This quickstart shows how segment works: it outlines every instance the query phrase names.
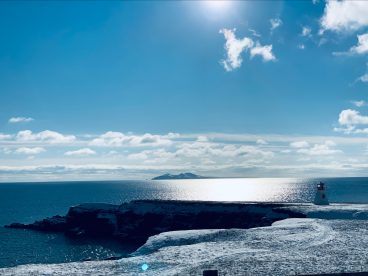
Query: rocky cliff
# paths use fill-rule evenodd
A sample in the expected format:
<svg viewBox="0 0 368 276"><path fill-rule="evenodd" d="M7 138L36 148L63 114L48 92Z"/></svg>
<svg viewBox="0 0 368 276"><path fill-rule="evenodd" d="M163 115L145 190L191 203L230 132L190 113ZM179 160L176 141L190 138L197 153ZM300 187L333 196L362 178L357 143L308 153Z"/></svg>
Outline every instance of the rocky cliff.
<svg viewBox="0 0 368 276"><path fill-rule="evenodd" d="M253 203L234 203L214 202L180 201L138 200L120 205L100 204L83 204L71 207L65 216L56 216L29 224L14 223L5 227L29 229L42 231L61 232L74 237L87 236L110 238L137 243L144 243L148 237L163 232L179 230L206 229L219 229L240 228L245 229L255 227L271 225L273 222L287 218L297 218L306 217L303 213L285 208L285 204Z"/></svg>

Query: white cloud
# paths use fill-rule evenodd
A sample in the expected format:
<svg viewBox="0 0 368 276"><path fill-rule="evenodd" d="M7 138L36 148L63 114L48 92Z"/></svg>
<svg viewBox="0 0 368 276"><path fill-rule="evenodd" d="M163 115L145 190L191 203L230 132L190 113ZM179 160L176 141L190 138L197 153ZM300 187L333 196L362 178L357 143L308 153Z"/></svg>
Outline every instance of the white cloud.
<svg viewBox="0 0 368 276"><path fill-rule="evenodd" d="M368 73L366 73L364 74L358 78L358 81L364 82L364 83L368 82Z"/></svg>
<svg viewBox="0 0 368 276"><path fill-rule="evenodd" d="M45 151L45 149L41 147L35 147L31 148L27 147L21 147L17 149L16 148L15 153L21 154L32 155L38 154Z"/></svg>
<svg viewBox="0 0 368 276"><path fill-rule="evenodd" d="M231 71L235 69L240 67L242 63L242 59L241 54L243 51L248 49L252 47L254 43L252 39L245 37L242 39L237 39L235 35L235 33L236 29L231 30L227 29L221 29L220 31L224 36L226 41L225 46L224 45L227 55L227 56L226 60L222 60L221 62L224 66L224 67L227 71Z"/></svg>
<svg viewBox="0 0 368 276"><path fill-rule="evenodd" d="M169 145L172 143L172 139L178 138L178 134L170 133L166 135L153 135L148 133L141 135L127 135L121 132L117 132L109 131L92 140L88 145L95 146L113 147L134 146L150 146L165 145Z"/></svg>
<svg viewBox="0 0 368 276"><path fill-rule="evenodd" d="M269 143L263 139L257 139L256 143L261 145L265 145Z"/></svg>
<svg viewBox="0 0 368 276"><path fill-rule="evenodd" d="M310 146L308 142L306 141L297 141L290 143L290 147L295 148L306 148Z"/></svg>
<svg viewBox="0 0 368 276"><path fill-rule="evenodd" d="M366 34L357 35L357 39L358 41L356 46L352 46L347 52L333 52L333 54L337 56L342 55L363 55L368 53L368 33L364 33Z"/></svg>
<svg viewBox="0 0 368 276"><path fill-rule="evenodd" d="M272 52L272 45L266 45L262 46L257 42L255 47L251 48L250 53L251 58L258 55L262 57L263 59L263 61L272 61L276 59Z"/></svg>
<svg viewBox="0 0 368 276"><path fill-rule="evenodd" d="M325 143L321 144L316 144L309 148L302 148L297 150L298 154L299 153L310 155L330 155L338 153L342 153L342 151L334 148L336 145L336 143L328 140L329 141L325 141Z"/></svg>
<svg viewBox="0 0 368 276"><path fill-rule="evenodd" d="M198 136L197 141L200 142L208 142L209 140L207 136L206 136L200 135L202 136Z"/></svg>
<svg viewBox="0 0 368 276"><path fill-rule="evenodd" d="M231 71L240 67L243 61L241 55L243 51L250 50L250 56L251 58L257 55L260 55L264 61L271 61L276 59L272 52L272 45L267 45L263 46L258 42L255 44L251 38L245 37L241 39L237 39L235 35L236 29L221 29L220 31L224 36L226 41L224 47L226 51L226 59L220 61L224 67L226 71Z"/></svg>
<svg viewBox="0 0 368 276"><path fill-rule="evenodd" d="M348 32L355 31L363 27L368 26L368 1L352 1L342 0L344 1L327 0L323 15L320 22L321 26L321 33L327 30L338 32Z"/></svg>
<svg viewBox="0 0 368 276"><path fill-rule="evenodd" d="M361 100L359 101L352 101L353 104L358 107L362 107L367 105L367 102L363 101L365 100Z"/></svg>
<svg viewBox="0 0 368 276"><path fill-rule="evenodd" d="M348 109L341 111L341 113L339 115L339 120L338 118L339 124L347 126L360 125L364 125L368 124L368 116L366 116L360 115L359 111L354 110L350 109Z"/></svg>
<svg viewBox="0 0 368 276"><path fill-rule="evenodd" d="M22 142L44 142L54 144L59 144L70 143L76 140L76 137L72 135L64 135L60 133L53 131L47 130L37 133L31 133L33 132L29 130L25 130L23 131L19 131L17 135L16 136L17 141Z"/></svg>
<svg viewBox="0 0 368 276"><path fill-rule="evenodd" d="M364 33L366 34L358 35L357 34L358 43L357 45L350 48L349 52L350 52L354 54L364 54L368 53L368 33ZM368 15L367 13L367 17L368 19Z"/></svg>
<svg viewBox="0 0 368 276"><path fill-rule="evenodd" d="M253 36L258 37L258 38L262 36L257 32L257 31L253 29L249 29L249 30Z"/></svg>
<svg viewBox="0 0 368 276"><path fill-rule="evenodd" d="M274 30L282 25L282 20L278 18L272 18L274 19L270 19L271 29L272 32Z"/></svg>
<svg viewBox="0 0 368 276"><path fill-rule="evenodd" d="M72 151L68 151L64 153L64 155L69 156L86 156L95 155L96 153L95 151L88 148L83 148L81 149Z"/></svg>
<svg viewBox="0 0 368 276"><path fill-rule="evenodd" d="M129 154L128 156L128 159L140 160L144 160L148 159L148 157L147 152L140 152L138 153Z"/></svg>
<svg viewBox="0 0 368 276"><path fill-rule="evenodd" d="M305 48L305 45L303 44L299 44L297 47L302 50L306 49Z"/></svg>
<svg viewBox="0 0 368 276"><path fill-rule="evenodd" d="M4 134L0 133L0 140L7 140L12 138L12 135L6 134Z"/></svg>
<svg viewBox="0 0 368 276"><path fill-rule="evenodd" d="M34 121L34 119L30 117L13 117L9 119L8 122L11 123L22 123Z"/></svg>
<svg viewBox="0 0 368 276"><path fill-rule="evenodd" d="M301 36L306 37L310 37L311 35L311 28L307 26L303 26L302 29Z"/></svg>

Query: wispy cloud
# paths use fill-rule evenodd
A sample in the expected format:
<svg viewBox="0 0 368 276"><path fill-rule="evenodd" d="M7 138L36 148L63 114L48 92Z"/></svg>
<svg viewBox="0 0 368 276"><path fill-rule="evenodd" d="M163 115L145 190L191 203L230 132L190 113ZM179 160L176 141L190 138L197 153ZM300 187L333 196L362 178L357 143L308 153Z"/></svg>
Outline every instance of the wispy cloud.
<svg viewBox="0 0 368 276"><path fill-rule="evenodd" d="M41 153L45 151L45 149L41 147L35 147L31 148L27 147L21 147L17 149L16 148L15 153L22 154L31 155L35 155Z"/></svg>
<svg viewBox="0 0 368 276"><path fill-rule="evenodd" d="M304 26L303 25L302 30L300 35L304 37L311 37L311 31L312 31L310 27L306 26Z"/></svg>
<svg viewBox="0 0 368 276"><path fill-rule="evenodd" d="M290 147L295 148L306 148L310 146L308 142L306 141L297 141L290 143Z"/></svg>
<svg viewBox="0 0 368 276"><path fill-rule="evenodd" d="M170 133L166 135L153 135L148 133L141 135L129 135L119 132L109 131L92 140L89 144L91 146L113 147L134 146L150 146L165 145L169 145L172 143L172 139L178 138L179 135L174 133Z"/></svg>
<svg viewBox="0 0 368 276"><path fill-rule="evenodd" d="M281 19L279 18L273 18L271 19L270 20L271 28L271 32L280 27L282 24L283 23Z"/></svg>
<svg viewBox="0 0 368 276"><path fill-rule="evenodd" d="M362 156L353 152L365 149L368 142L368 137L278 135L274 134L266 134L262 135L248 134L207 133L179 134L129 134L119 135L115 133L106 137L106 133L99 135L71 135L76 138L71 142L59 144L51 143L47 140L18 140L17 135L9 134L10 140L0 141L0 171L1 179L48 179L54 178L67 179L84 179L138 178L147 178L166 171L170 172L189 171L199 172L205 175L222 176L289 176L293 174L293 168L296 163L304 165L297 168L299 176L319 172L318 164L327 165L332 155L335 161L342 162L341 168L353 157L361 162L365 162L366 155ZM361 119L356 119L356 114L365 118L365 115L353 113L353 119L341 119L342 128L354 127L354 131L364 133L364 128L358 129L353 123L362 123ZM102 143L91 147L91 142L101 138L107 138ZM30 156L40 155L35 159L21 158L15 154ZM161 143L159 139L167 139L171 142ZM82 165L79 158L83 158ZM39 154L47 151L47 154ZM119 140L109 141L116 138ZM95 148L102 147L98 149L101 154Z"/></svg>
<svg viewBox="0 0 368 276"><path fill-rule="evenodd" d="M30 117L12 117L7 121L10 123L24 123L34 121L34 119Z"/></svg>
<svg viewBox="0 0 368 276"><path fill-rule="evenodd" d="M361 101L352 101L352 102L356 107L360 107L367 106L367 102L363 100L359 100ZM368 79L367 80L368 82Z"/></svg>
<svg viewBox="0 0 368 276"><path fill-rule="evenodd" d="M16 136L16 140L22 142L45 142L55 144L59 144L70 143L76 140L76 137L72 135L64 135L60 133L54 131L46 130L38 133L34 133L30 130L22 130L24 131L19 131Z"/></svg>
<svg viewBox="0 0 368 276"><path fill-rule="evenodd" d="M89 148L83 148L81 149L70 151L65 152L64 155L69 156L86 156L95 155L96 153L95 151Z"/></svg>
<svg viewBox="0 0 368 276"><path fill-rule="evenodd" d="M311 147L304 147L297 150L298 153L309 155L331 155L339 153L342 153L342 151L338 149L335 149L336 143L328 140L321 144L316 144Z"/></svg>

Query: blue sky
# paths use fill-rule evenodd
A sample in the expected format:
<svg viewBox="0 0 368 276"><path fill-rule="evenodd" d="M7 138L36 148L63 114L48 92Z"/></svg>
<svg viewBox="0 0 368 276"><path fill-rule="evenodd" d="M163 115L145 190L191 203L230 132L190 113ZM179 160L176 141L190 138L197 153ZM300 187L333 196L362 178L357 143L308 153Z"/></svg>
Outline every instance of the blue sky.
<svg viewBox="0 0 368 276"><path fill-rule="evenodd" d="M248 1L76 2L9 2L0 2L0 181L71 179L101 179L146 178L165 172L193 171L204 175L223 176L308 176L364 175L368 164L367 145L368 121L367 102L368 4L363 1L274 1L264 2Z"/></svg>

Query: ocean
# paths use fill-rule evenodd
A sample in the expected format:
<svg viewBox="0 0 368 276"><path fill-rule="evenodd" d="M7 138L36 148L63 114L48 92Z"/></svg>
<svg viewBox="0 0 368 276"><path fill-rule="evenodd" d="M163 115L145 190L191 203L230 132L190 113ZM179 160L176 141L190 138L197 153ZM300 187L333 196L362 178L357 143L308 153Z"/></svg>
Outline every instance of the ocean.
<svg viewBox="0 0 368 276"><path fill-rule="evenodd" d="M156 181L110 181L23 183L0 183L0 267L8 267L22 264L35 263L58 263L91 259L95 260L107 258L113 256L125 256L135 249L132 245L122 244L109 240L77 240L66 237L62 234L56 234L42 233L28 230L8 229L1 226L15 222L29 223L50 216L59 214L64 215L70 206L90 202L99 202L117 204L137 199L193 200L216 201L276 202L311 202L314 196L315 186L318 181L327 182L327 194L330 202L341 203L368 203L368 178L351 178L298 179L290 178L257 178L225 179L178 180Z"/></svg>

